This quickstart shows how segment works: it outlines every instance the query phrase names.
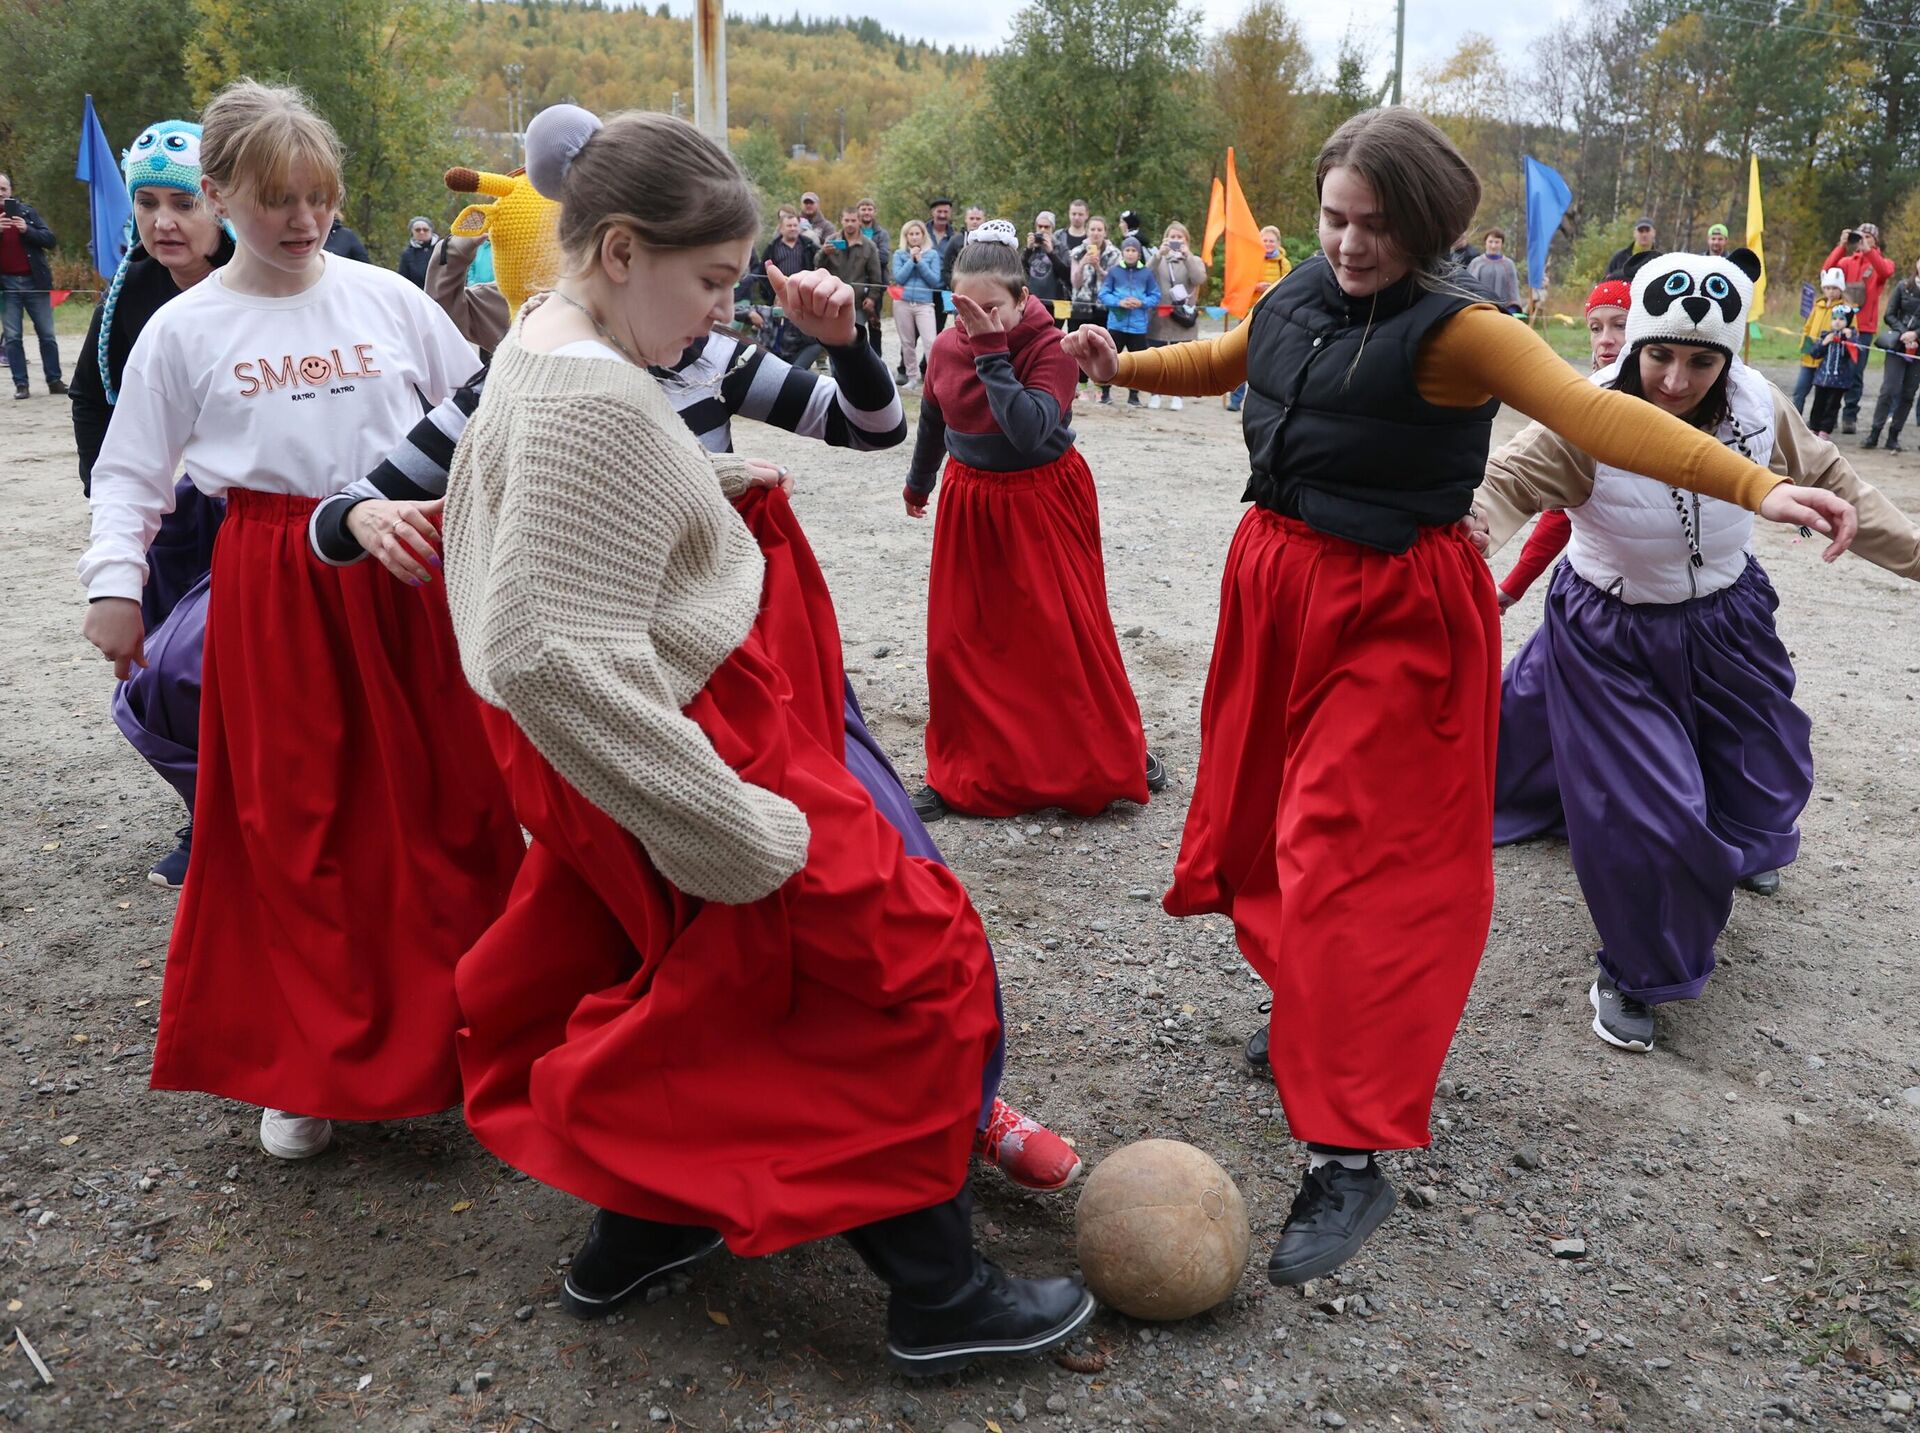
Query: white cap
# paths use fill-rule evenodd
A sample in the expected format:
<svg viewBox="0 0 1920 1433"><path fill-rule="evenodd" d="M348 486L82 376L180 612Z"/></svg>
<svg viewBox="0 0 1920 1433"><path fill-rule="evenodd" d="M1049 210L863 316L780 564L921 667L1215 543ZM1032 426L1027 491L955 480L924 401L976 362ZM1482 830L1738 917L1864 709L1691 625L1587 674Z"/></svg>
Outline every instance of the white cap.
<svg viewBox="0 0 1920 1433"><path fill-rule="evenodd" d="M1837 267L1825 270L1822 274L1820 282L1822 287L1836 287L1844 289L1847 285L1847 279L1844 271Z"/></svg>

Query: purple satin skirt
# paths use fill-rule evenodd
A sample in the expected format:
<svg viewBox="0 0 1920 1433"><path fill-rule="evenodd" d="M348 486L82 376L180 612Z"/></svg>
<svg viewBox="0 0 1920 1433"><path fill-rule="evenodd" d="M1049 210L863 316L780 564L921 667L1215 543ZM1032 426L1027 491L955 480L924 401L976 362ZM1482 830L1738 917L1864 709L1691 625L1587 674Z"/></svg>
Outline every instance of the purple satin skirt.
<svg viewBox="0 0 1920 1433"><path fill-rule="evenodd" d="M912 806L910 798L883 750L868 730L849 679L844 688L844 714L846 733L845 765L868 792L882 817L897 830L908 854L946 865L934 840ZM1001 1016L1001 1039L989 1058L983 1074L982 1129L986 1125L1003 1077L1006 1053L1004 1015L996 977L996 1010Z"/></svg>
<svg viewBox="0 0 1920 1433"><path fill-rule="evenodd" d="M1792 863L1800 846L1797 823L1814 785L1808 717L1792 702L1796 674L1773 621L1779 600L1763 569L1752 559L1732 586L1708 597L1673 605L1626 605L1559 564L1552 579L1543 622L1504 673L1496 781L1495 844L1563 835L1602 945L1598 963L1624 992L1650 1003L1697 998L1713 970L1715 941L1728 920L1738 880Z"/></svg>
<svg viewBox="0 0 1920 1433"><path fill-rule="evenodd" d="M214 543L225 513L225 500L207 497L196 488L189 478L183 477L176 482L174 510L166 516L147 554L149 572L141 600L146 631L151 634L161 627L174 608L210 571Z"/></svg>

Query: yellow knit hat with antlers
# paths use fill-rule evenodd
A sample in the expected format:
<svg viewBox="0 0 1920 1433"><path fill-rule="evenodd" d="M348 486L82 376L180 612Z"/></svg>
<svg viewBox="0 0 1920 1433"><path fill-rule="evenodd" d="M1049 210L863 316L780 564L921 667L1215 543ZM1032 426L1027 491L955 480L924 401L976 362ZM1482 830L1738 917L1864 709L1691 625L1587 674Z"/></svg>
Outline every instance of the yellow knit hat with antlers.
<svg viewBox="0 0 1920 1433"><path fill-rule="evenodd" d="M492 196L493 204L470 204L454 219L449 232L457 237L490 237L493 246L495 280L511 311L516 312L530 295L552 289L561 274L562 254L558 236L560 205L538 194L521 168L505 176L462 167L447 170L444 181L451 192Z"/></svg>

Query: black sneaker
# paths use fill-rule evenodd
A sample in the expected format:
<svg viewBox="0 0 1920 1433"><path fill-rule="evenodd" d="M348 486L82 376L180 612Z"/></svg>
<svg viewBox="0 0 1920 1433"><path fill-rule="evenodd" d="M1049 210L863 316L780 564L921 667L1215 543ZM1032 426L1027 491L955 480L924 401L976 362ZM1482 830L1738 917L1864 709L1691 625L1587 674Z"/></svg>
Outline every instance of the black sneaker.
<svg viewBox="0 0 1920 1433"><path fill-rule="evenodd" d="M1397 1193L1370 1157L1364 1169L1354 1170L1334 1161L1308 1171L1294 1200L1286 1226L1269 1263L1269 1280L1278 1285L1297 1285L1334 1270L1356 1254L1374 1230L1389 1216L1397 1201Z"/></svg>
<svg viewBox="0 0 1920 1433"><path fill-rule="evenodd" d="M1146 783L1150 793L1159 793L1165 789L1168 779L1165 769L1160 759L1149 750L1146 757Z"/></svg>
<svg viewBox="0 0 1920 1433"><path fill-rule="evenodd" d="M1890 437L1886 442L1884 446L1884 451L1891 454L1901 453L1903 449L1897 437Z"/></svg>
<svg viewBox="0 0 1920 1433"><path fill-rule="evenodd" d="M1874 449L1880 447L1880 432L1877 428L1870 430L1868 435L1859 445L1864 449Z"/></svg>
<svg viewBox="0 0 1920 1433"><path fill-rule="evenodd" d="M1252 1073L1265 1077L1270 1075L1269 1039L1270 1033L1269 1024L1263 1023L1247 1041L1243 1051L1244 1058ZM1271 1011L1271 1001L1262 1002L1260 1009L1263 1015Z"/></svg>
<svg viewBox="0 0 1920 1433"><path fill-rule="evenodd" d="M31 398L31 391L29 386L22 384L16 386L14 397L17 400L25 400Z"/></svg>
<svg viewBox="0 0 1920 1433"><path fill-rule="evenodd" d="M1126 406L1130 408L1140 408L1144 406L1141 401L1137 393L1130 392Z"/></svg>
<svg viewBox="0 0 1920 1433"><path fill-rule="evenodd" d="M1737 885L1742 889L1761 896L1773 896L1779 891L1781 883L1780 872L1776 869L1755 873L1740 880Z"/></svg>
<svg viewBox="0 0 1920 1433"><path fill-rule="evenodd" d="M1843 420L1841 431L1845 435L1854 435L1857 431L1857 424L1856 420Z"/></svg>
<svg viewBox="0 0 1920 1433"><path fill-rule="evenodd" d="M177 842L176 848L150 867L147 876L149 883L171 889L181 889L184 885L190 860L192 826L191 822L176 832Z"/></svg>
<svg viewBox="0 0 1920 1433"><path fill-rule="evenodd" d="M920 789L913 793L910 799L914 811L925 824L935 822L945 817L948 809L942 797L929 786L923 785Z"/></svg>
<svg viewBox="0 0 1920 1433"><path fill-rule="evenodd" d="M722 1237L712 1229L694 1226L669 1226L621 1215L603 1209L596 1211L585 1242L572 1261L561 1291L561 1306L578 1319L603 1317L676 1271L697 1262L723 1245Z"/></svg>
<svg viewBox="0 0 1920 1433"><path fill-rule="evenodd" d="M1653 1048L1655 1025L1654 1008L1639 1000L1623 993L1605 972L1598 972L1588 996L1595 1013L1592 1028L1602 1040L1618 1048L1641 1053L1650 1052Z"/></svg>
<svg viewBox="0 0 1920 1433"><path fill-rule="evenodd" d="M957 1370L979 1357L1026 1357L1068 1340L1090 1321L1097 1307L1093 1296L1075 1278L1014 1279L989 1261L982 1260L981 1274L946 1303L933 1307L915 1307L896 1296L889 1301L886 1348L893 1367L910 1376L921 1377Z"/></svg>

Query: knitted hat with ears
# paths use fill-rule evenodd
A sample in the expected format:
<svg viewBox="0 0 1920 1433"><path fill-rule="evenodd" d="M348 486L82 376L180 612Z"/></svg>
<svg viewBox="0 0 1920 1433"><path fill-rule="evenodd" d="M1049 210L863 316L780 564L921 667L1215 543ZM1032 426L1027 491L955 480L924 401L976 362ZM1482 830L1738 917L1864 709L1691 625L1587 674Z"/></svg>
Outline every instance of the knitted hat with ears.
<svg viewBox="0 0 1920 1433"><path fill-rule="evenodd" d="M1629 352L1651 341L1706 346L1734 358L1742 347L1755 284L1762 272L1761 260L1751 249L1741 248L1722 256L1683 254L1641 255L1627 265L1632 297L1624 335Z"/></svg>

